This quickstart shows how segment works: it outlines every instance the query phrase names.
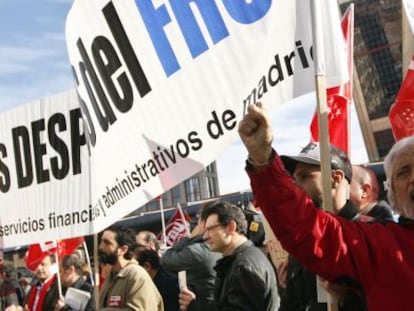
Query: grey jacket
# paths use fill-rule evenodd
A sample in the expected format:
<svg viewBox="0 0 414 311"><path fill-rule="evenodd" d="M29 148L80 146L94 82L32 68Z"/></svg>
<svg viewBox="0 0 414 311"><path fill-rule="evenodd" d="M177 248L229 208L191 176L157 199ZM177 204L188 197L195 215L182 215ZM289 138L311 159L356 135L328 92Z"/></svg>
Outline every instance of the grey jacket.
<svg viewBox="0 0 414 311"><path fill-rule="evenodd" d="M187 272L187 287L196 294L197 298L194 303L190 304L189 310L212 310L213 307L208 302L213 302L214 296L214 283L216 274L214 268L215 265L218 259L222 257L220 253L211 252L208 246L204 241L201 235L191 238L184 238L177 243L171 248L164 253L161 259L161 264L169 273L176 273L183 270Z"/></svg>

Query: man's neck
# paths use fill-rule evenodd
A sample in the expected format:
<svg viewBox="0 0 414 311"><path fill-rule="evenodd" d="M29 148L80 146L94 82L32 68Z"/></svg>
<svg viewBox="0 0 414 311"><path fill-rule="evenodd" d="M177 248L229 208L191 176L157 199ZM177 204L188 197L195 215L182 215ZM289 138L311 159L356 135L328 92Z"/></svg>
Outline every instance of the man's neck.
<svg viewBox="0 0 414 311"><path fill-rule="evenodd" d="M117 273L123 269L123 268L129 264L131 260L128 260L123 258L119 258L117 262L112 266L112 271L116 273Z"/></svg>
<svg viewBox="0 0 414 311"><path fill-rule="evenodd" d="M79 280L80 276L78 275L76 275L72 278L71 285L73 285Z"/></svg>
<svg viewBox="0 0 414 311"><path fill-rule="evenodd" d="M247 241L247 238L243 235L236 234L235 236L234 234L232 241L226 249L226 250L223 251L223 257L231 255L240 245Z"/></svg>

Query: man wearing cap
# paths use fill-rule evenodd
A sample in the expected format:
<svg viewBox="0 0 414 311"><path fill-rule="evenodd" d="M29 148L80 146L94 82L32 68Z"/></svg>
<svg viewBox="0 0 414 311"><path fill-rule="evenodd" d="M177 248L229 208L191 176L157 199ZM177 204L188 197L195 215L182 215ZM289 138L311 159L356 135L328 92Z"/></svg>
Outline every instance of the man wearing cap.
<svg viewBox="0 0 414 311"><path fill-rule="evenodd" d="M411 298L414 285L414 272L410 258L414 258L414 141L414 137L408 137L396 143L386 157L384 166L387 178L388 198L393 208L398 210L401 216L398 224L393 222L381 223L369 223L350 221L326 211L319 210L304 190L294 184L294 180L286 171L281 159L272 147L273 133L269 114L265 106L258 103L247 107L247 112L239 125L239 134L248 152L248 161L246 169L251 181L251 186L256 199L279 241L286 250L297 258L308 268L330 281L337 281L345 276L361 284L363 289L369 310L412 310ZM332 187L335 192L334 207L344 206L346 202L346 195L338 195L342 187L337 187L345 177L343 170L334 169L331 175Z"/></svg>
<svg viewBox="0 0 414 311"><path fill-rule="evenodd" d="M285 283L286 287L283 292L280 310L326 310L326 304L317 303L316 275L303 267L294 257L290 256L288 263ZM322 177L320 165L320 149L318 143L311 142L296 156L281 156L281 159L286 169L294 178L295 183L307 193L317 207L321 207L322 203ZM349 201L349 197L350 185L352 177L352 166L348 157L343 151L332 145L329 146L330 153L331 175L333 206L334 213L346 219L355 221L359 219L358 209ZM343 295L341 293L340 297L349 301L351 296L353 310L364 310L364 302L356 296L351 295ZM333 287L330 283L330 289ZM337 290L341 289L337 286Z"/></svg>

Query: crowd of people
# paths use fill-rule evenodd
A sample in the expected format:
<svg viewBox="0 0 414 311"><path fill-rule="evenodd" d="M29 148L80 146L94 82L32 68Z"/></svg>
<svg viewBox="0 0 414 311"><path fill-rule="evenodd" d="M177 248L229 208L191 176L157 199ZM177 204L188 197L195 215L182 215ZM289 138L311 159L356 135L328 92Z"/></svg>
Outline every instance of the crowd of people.
<svg viewBox="0 0 414 311"><path fill-rule="evenodd" d="M246 168L256 201L284 249L289 253L288 259L280 264L274 263L265 248L248 238L249 224L244 211L240 207L228 202L214 201L203 206L198 216L198 221L190 234L168 249L162 249L156 235L149 231L136 232L126 227L110 226L101 233L99 244L99 264L101 275L99 287L85 274L85 258L77 252L61 257L57 263L53 255L46 255L35 270L31 281L26 277L17 278L14 269L6 264L2 266L0 293L0 310L114 310L219 311L223 310L276 311L327 310L327 305L318 301L318 291L325 290L338 304L339 310L411 310L409 299L414 283L413 254L414 204L414 136L398 141L384 160L388 201L378 201L379 186L375 175L368 167L352 164L344 152L333 145L329 145L332 212L323 211L323 186L319 143L310 142L298 155L280 155L272 148L273 134L267 110L260 104L248 106L248 111L239 126L239 133L248 153ZM395 212L401 216L395 221ZM68 296L77 297L73 302Z"/></svg>

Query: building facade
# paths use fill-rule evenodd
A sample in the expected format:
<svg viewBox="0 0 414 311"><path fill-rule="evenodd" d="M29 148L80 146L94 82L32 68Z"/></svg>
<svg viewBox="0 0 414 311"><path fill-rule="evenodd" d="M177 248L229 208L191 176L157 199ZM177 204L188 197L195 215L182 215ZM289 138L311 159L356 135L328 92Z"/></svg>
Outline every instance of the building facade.
<svg viewBox="0 0 414 311"><path fill-rule="evenodd" d="M216 162L213 162L203 170L163 194L162 197L163 208L167 209L173 207L177 206L177 202L183 205L189 202L194 202L216 197L220 195L218 179ZM157 200L152 200L134 212L134 214L138 214L158 210L160 209L160 202Z"/></svg>
<svg viewBox="0 0 414 311"><path fill-rule="evenodd" d="M382 160L394 143L394 139L388 118L388 114L399 90L403 76L402 55L403 42L402 29L402 7L401 0L339 0L339 5L342 12L346 10L350 3L354 3L355 14L354 35L354 101L370 162Z"/></svg>

